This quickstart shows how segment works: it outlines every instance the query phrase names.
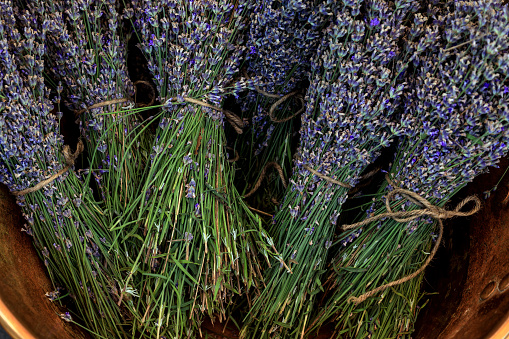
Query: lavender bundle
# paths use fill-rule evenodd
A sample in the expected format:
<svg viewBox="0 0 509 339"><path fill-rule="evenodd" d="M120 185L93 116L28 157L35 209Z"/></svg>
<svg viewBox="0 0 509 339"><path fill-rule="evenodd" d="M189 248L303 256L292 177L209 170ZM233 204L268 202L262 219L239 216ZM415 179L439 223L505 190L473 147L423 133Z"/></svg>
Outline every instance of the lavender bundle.
<svg viewBox="0 0 509 339"><path fill-rule="evenodd" d="M413 71L406 74L410 89L406 94L399 123L402 136L395 159L389 174L393 183L383 185L368 212L369 217L387 212L383 200L393 189L402 188L415 193L435 206L444 207L451 197L475 177L497 163L499 159L507 153L509 137L508 127L509 71L509 9L498 1L480 1L430 4L426 15L416 15L411 35L427 30L433 32L435 42L426 52L414 58ZM404 284L373 293L363 294L387 283L395 281L423 269L430 259L429 253L434 254L442 236L442 227L437 230L432 218L426 216L400 223L394 219L376 220L362 227L362 235L353 241L343 237L330 279L335 281L333 292L323 312L319 312L317 324L332 321L336 322L337 337L345 333L363 338L376 330L376 336L389 337L412 331L413 314L402 314L401 310L416 309L421 276ZM391 204L392 210L411 211L425 207L400 194ZM410 43L406 48L410 54L416 51ZM348 303L348 297L354 297L354 303Z"/></svg>
<svg viewBox="0 0 509 339"><path fill-rule="evenodd" d="M126 8L126 16L131 17L141 42L140 46L146 57L163 106L157 117L159 123L153 143L150 162L145 171L139 194L145 199L134 202L130 220L144 220L135 227L125 227L126 231L140 239L139 255L132 265L131 274L126 282L131 278L141 295L135 307L144 317L138 321L145 334L159 337L164 335L173 337L190 336L200 324L204 313L220 320L227 319L227 308L235 295L243 294L261 281L258 243L265 240L259 232L258 219L246 208L232 184L233 172L225 151L226 143L223 126L226 112L220 108L224 96L244 90L246 83L233 83L233 76L238 72L239 62L245 48L241 46L246 14L249 9L248 2L238 1L196 2L178 1L131 1L132 7ZM158 326L149 334L154 321ZM272 249L264 248L268 255Z"/></svg>
<svg viewBox="0 0 509 339"><path fill-rule="evenodd" d="M251 22L246 44L249 52L246 57L248 73L255 73L258 78L257 86L263 91L282 96L294 90L307 77L322 37L324 28L331 22L337 4L332 0L312 1L303 1L287 0L279 2L272 0L258 0L255 4L250 18Z"/></svg>
<svg viewBox="0 0 509 339"><path fill-rule="evenodd" d="M47 294L52 301L71 295L69 302L75 305L74 318L69 312L62 314L63 320L85 322L90 332L102 337L116 337L124 335L120 325L123 321L119 309L111 299L110 291L115 285L112 277L122 258L115 260L104 255L112 241L105 225L101 206L94 201L91 190L81 181L72 169L81 147L74 153L63 142L59 129L59 112L55 112L48 97L49 93L44 83L43 73L44 67L46 26L37 32L31 28L32 14L14 7L12 1L0 1L0 180L14 194L27 222L23 229L34 238L34 242L44 261L56 290Z"/></svg>
<svg viewBox="0 0 509 339"><path fill-rule="evenodd" d="M266 270L267 284L260 297L256 299L242 330L242 337L266 337L279 335L286 338L302 336L309 322L317 293L323 290L321 279L325 266L328 249L331 245L337 221L349 189L357 184L363 172L378 156L383 149L399 131L390 129L391 118L400 102L400 96L405 86L401 75L409 63L399 51L398 44L406 28L403 24L417 8L417 2L405 1L393 3L378 1L344 3L334 14L333 24L326 30L326 36L320 45L318 56L312 63L311 84L307 93L307 108L302 118L301 142L293 178L280 210L274 217L274 233L280 234L276 247L282 250L281 259L290 267L284 270L278 267Z"/></svg>
<svg viewBox="0 0 509 339"><path fill-rule="evenodd" d="M244 116L251 117L251 127L248 132L239 137L240 154L253 154L248 160L246 178L246 182L250 183L260 180L259 176L266 164L274 161L280 164L283 172L289 172L291 164L292 139L295 127L292 119L304 111L304 103L301 97L300 89L309 75L311 60L315 58L324 30L332 18L333 9L337 6L335 1L285 1L281 2L260 0L253 7L246 44L249 52L246 56L247 73L256 81L256 91L250 91L239 99ZM284 189L278 179L275 193L284 193Z"/></svg>
<svg viewBox="0 0 509 339"><path fill-rule="evenodd" d="M82 3L68 0L42 1L33 9L45 13L46 24L52 28L48 34L48 60L51 78L64 84L57 87L59 103L61 94L66 99L65 103L79 118L80 130L87 147L90 170L86 170L86 182L94 180L114 226L130 204L140 198L137 186L141 180L142 172L148 160L153 136L148 128L150 122L144 122L139 113L141 109L135 109L132 99L134 95L133 85L127 74L126 57L126 42L129 37L123 35L122 19L118 13L119 2L90 1Z"/></svg>

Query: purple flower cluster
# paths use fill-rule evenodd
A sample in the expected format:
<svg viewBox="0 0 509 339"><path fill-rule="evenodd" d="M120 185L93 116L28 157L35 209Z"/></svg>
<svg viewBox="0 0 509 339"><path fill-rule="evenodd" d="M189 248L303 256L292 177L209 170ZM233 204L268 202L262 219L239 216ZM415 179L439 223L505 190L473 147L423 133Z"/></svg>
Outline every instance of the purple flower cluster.
<svg viewBox="0 0 509 339"><path fill-rule="evenodd" d="M252 11L246 45L249 51L246 57L247 65L247 71L258 87L270 93L284 95L294 90L307 79L312 59L316 58L317 48L324 35L324 27L330 24L338 6L338 2L329 0L321 1L289 1L257 0ZM277 144L281 142L281 135L290 140L292 133L292 121L277 125L271 122L268 114L269 108L276 99L270 99L255 91L250 91L238 100L244 116L251 116L251 133L245 136L246 140L254 138L250 152L262 159L262 163L275 160L282 162L285 153L284 149ZM277 114L283 116L290 116L302 107L301 101L292 98L279 108ZM271 150L283 149L279 153L272 154Z"/></svg>
<svg viewBox="0 0 509 339"><path fill-rule="evenodd" d="M231 93L237 94L248 86L249 80L232 86L234 75L238 72L240 63L246 49L241 32L246 25L245 14L250 8L250 1L245 0L236 2L224 0L203 2L199 1L169 0L162 1L142 0L134 0L124 13L126 17L133 20L140 37L140 47L148 59L148 67L152 74L160 95L159 99L170 110L172 98L182 103L184 97L199 98L219 107L225 95ZM200 109L205 112L213 119L222 119L222 113L212 109L203 107ZM192 115L192 109L187 113Z"/></svg>
<svg viewBox="0 0 509 339"><path fill-rule="evenodd" d="M362 2L354 2L342 9L335 17L333 23L326 31L326 37L320 45L318 57L312 61L311 83L306 96L307 106L302 118L301 137L293 189L300 190L304 198L322 183L337 193L336 186L317 176L313 176L304 166L308 166L327 176L352 186L356 185L363 170L378 157L382 148L388 146L393 138L401 133L392 123L397 108L401 102L401 96L406 86L402 76L408 60L399 46L406 28L403 24L404 20L418 8L415 1L400 2L395 9L387 3L379 2L364 4L369 11L359 17L359 12ZM377 25L371 25L368 18L376 17Z"/></svg>
<svg viewBox="0 0 509 339"><path fill-rule="evenodd" d="M62 96L66 105L75 112L80 112L80 129L88 148L91 168L97 170L89 172L89 178L94 177L105 202L128 200L124 190L118 181L127 176L136 176L135 170L142 170L143 157L129 157L125 155L132 152L132 147L138 146L149 133L142 133L134 143L135 136L141 127L140 119L136 115L123 113L121 109L135 107L130 101L134 94L134 87L127 74L126 53L126 44L120 31L123 27L117 9L119 4L114 1L78 1L60 0L46 3L34 8L43 14L40 20L47 29L49 73L58 84L57 91L57 102L60 102ZM88 109L92 105L116 99L126 99L127 102ZM119 211L119 206L113 208Z"/></svg>
<svg viewBox="0 0 509 339"><path fill-rule="evenodd" d="M362 173L379 155L382 148L389 145L393 137L401 132L391 124L395 117L405 89L404 74L409 59L401 48L409 19L419 7L415 0L393 2L385 1L345 1L335 14L331 25L325 29L325 35L318 48L317 57L311 60L310 86L306 96L307 105L302 117L301 137L293 177L280 210L276 215L274 229L280 232L278 246L283 249L282 257L286 261L298 247L295 259L299 264L292 267L293 275L272 268L266 272L269 282L286 285L305 284L293 295L287 288L270 293L273 289L269 284L251 310L253 317L264 317L267 331L274 325L273 321L288 319L287 312L294 312L293 307L287 307L284 312L279 309L283 305L273 305L271 300L283 300L287 303L306 301L306 306L298 306L302 309L312 306L314 298L306 292L318 290L321 271L326 262L327 249L322 244L333 236L337 218L347 197L348 188L338 186L333 180L352 186L357 184ZM300 333L303 320L299 317L291 316L295 323L288 323ZM361 235L359 231L351 235L347 242L352 242ZM310 168L329 178L324 180L307 169ZM306 282L295 282L302 274L307 275ZM316 269L310 273L310 267Z"/></svg>
<svg viewBox="0 0 509 339"><path fill-rule="evenodd" d="M133 86L127 74L126 59L126 48L123 41L119 39L117 31L121 18L118 14L115 2L58 0L47 4L44 26L49 30L48 37L48 54L50 58L52 75L63 83L63 93L68 100L69 107L74 110L81 110L94 104L113 99L130 98L134 95ZM102 115L104 108L90 109L89 117L86 124L81 126L84 136L94 132L103 132L105 119ZM92 32L87 31L88 24L93 26Z"/></svg>
<svg viewBox="0 0 509 339"><path fill-rule="evenodd" d="M403 112L400 119L401 133L405 138L400 142L401 156L394 164L391 174L403 187L438 201L447 201L452 194L490 166L495 165L501 157L508 153L509 136L509 10L497 1L475 1L466 3L456 3L441 9L441 20L428 34L433 41L434 49L422 54L414 59L414 72L408 80L411 89L405 96ZM423 29L415 24L413 31Z"/></svg>
<svg viewBox="0 0 509 339"><path fill-rule="evenodd" d="M338 1L328 0L313 1L309 0L286 0L282 1L270 0L257 0L252 11L247 42L248 52L247 57L249 74L253 74L259 78L258 86L268 92L276 94L286 94L295 88L298 83L306 79L310 68L310 61L315 58L318 46L323 35L324 29L332 20L339 5Z"/></svg>
<svg viewBox="0 0 509 339"><path fill-rule="evenodd" d="M25 26L24 30L20 32L17 28L11 1L2 1L0 10L2 20L0 27L0 143L1 160L0 165L0 181L9 187L10 191L18 191L31 187L55 173L65 165L61 152L63 145L63 141L59 132L59 123L55 115L51 113L53 106L47 98L48 92L45 87L43 75L44 63L43 59L45 51L44 41L46 30L37 31ZM53 196L55 185L47 185L43 191L49 196ZM20 19L26 22L30 20L30 13L18 13ZM42 163L39 159L44 159Z"/></svg>

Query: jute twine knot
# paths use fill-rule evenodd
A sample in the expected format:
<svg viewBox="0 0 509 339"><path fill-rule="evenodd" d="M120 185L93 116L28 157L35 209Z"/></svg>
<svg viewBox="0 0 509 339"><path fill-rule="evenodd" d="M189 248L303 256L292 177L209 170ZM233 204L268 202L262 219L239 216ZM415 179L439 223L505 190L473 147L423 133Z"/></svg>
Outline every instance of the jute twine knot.
<svg viewBox="0 0 509 339"><path fill-rule="evenodd" d="M231 125L238 135L243 133L243 128L245 124L244 120L232 112L215 106L196 99L190 98L188 97L184 97L184 101L219 111L223 113L226 119ZM170 101L176 101L178 98L171 98Z"/></svg>
<svg viewBox="0 0 509 339"><path fill-rule="evenodd" d="M49 184L62 175L68 171L74 164L79 154L83 152L84 146L81 140L78 141L76 152L75 150L74 154L70 149L69 145L64 145L63 149L63 153L65 160L66 166L50 177L40 182L34 186L20 191L16 191L12 192L13 195L18 196L23 195L40 190L40 189Z"/></svg>
<svg viewBox="0 0 509 339"><path fill-rule="evenodd" d="M251 190L247 194L242 197L246 198L254 194L258 189L260 187L263 180L265 178L267 169L271 167L274 167L278 173L281 180L286 190L287 186L287 185L285 177L283 171L281 167L278 163L274 162L268 162L262 170L259 177L257 181Z"/></svg>
<svg viewBox="0 0 509 339"><path fill-rule="evenodd" d="M272 122L277 123L283 123L292 119L303 112L304 112L305 108L305 102L302 96L298 95L300 91L294 91L282 96L275 94L267 92L263 90L257 86L254 86L255 90L260 94L269 98L274 98L279 99L272 104L269 110L269 116ZM281 104L286 101L293 96L300 100L302 107L295 113L288 117L277 119L274 115L276 108ZM245 70L244 71L244 75L247 79L251 79Z"/></svg>
<svg viewBox="0 0 509 339"><path fill-rule="evenodd" d="M461 201L453 210L448 210L432 204L426 199L414 192L400 188L396 188L388 193L385 200L387 212L368 218L360 222L348 225L343 225L341 229L347 230L365 225L383 218L391 218L398 222L407 222L418 218L422 216L429 216L438 221L439 227L439 234L435 244L430 254L424 263L418 270L411 274L402 278L384 285L380 286L357 297L352 296L347 300L356 304L361 303L370 297L393 286L397 286L414 278L424 271L435 255L441 242L443 235L443 224L442 220L458 216L469 216L479 211L481 207L481 202L479 198L475 196L469 196ZM421 207L420 209L405 211L393 211L389 203L394 200L397 194L399 194L408 200ZM474 207L468 211L460 211L468 202L475 202ZM396 187L387 174L386 179L392 187Z"/></svg>
<svg viewBox="0 0 509 339"><path fill-rule="evenodd" d="M184 97L184 101L186 102L195 104L222 112L224 114L225 118L231 125L238 135L243 133L243 128L245 124L244 120L232 112L215 106L199 100L187 97ZM85 112L91 109L98 108L106 106L113 104L123 103L134 99L124 98L109 100L97 103L80 110L75 110L75 116L76 118ZM150 82L139 80L134 83L135 89L135 97L137 94L137 85L143 84L151 89L151 101L147 104L142 104L138 107L150 107L155 101L155 90ZM175 97L168 99L171 101L176 101L179 100Z"/></svg>
<svg viewBox="0 0 509 339"><path fill-rule="evenodd" d="M329 182L340 186L346 188L350 189L353 187L352 186L348 184L337 180L323 174L315 170L308 165L304 164L302 167L318 177L323 179Z"/></svg>

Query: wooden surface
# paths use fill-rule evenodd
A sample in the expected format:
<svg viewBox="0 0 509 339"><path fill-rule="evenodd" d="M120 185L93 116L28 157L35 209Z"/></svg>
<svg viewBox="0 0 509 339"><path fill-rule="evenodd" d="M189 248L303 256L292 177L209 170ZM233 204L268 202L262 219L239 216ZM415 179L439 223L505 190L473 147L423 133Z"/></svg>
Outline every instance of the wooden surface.
<svg viewBox="0 0 509 339"><path fill-rule="evenodd" d="M493 168L487 173L482 175L460 192L454 200L458 200L470 194L476 194L482 199L483 207L478 213L468 218L457 218L449 220L445 223L444 239L441 248L425 275L424 291L439 293L430 297L430 302L420 313L414 338L426 339L430 338L445 339L503 339L509 332L509 288L500 290L500 281L509 274L509 198L509 173L504 178L498 187L487 200L483 198L483 192L491 189L498 181L509 164L506 158L500 164L500 169ZM490 286L494 287L492 293L482 293L491 291ZM451 201L450 205L455 206L456 201Z"/></svg>
<svg viewBox="0 0 509 339"><path fill-rule="evenodd" d="M426 291L440 293L430 297L430 302L422 311L418 320L417 330L412 337L418 339L482 339L503 339L509 332L509 289L499 290L502 279L509 273L509 200L504 203L509 193L509 174L489 199L483 201L483 209L476 215L470 218L457 218L447 223L444 242L436 258L427 272L424 287ZM45 268L34 250L30 237L21 231L23 223L18 206L5 187L0 185L0 323L14 339L37 339L53 338L66 339L83 337L82 333L59 318L60 311L43 294L54 289L46 274ZM460 193L459 199L468 194L480 194L494 185L509 162L505 160L501 165L502 169L495 169L479 178ZM224 328L223 324L212 324L206 321L202 330L215 338L238 338L237 331ZM495 284L494 292L484 300L479 297L490 282ZM328 338L327 333L321 333L321 338Z"/></svg>
<svg viewBox="0 0 509 339"><path fill-rule="evenodd" d="M46 273L45 268L34 249L31 238L21 231L23 221L20 215L20 211L5 186L0 184L0 321L3 328L9 333L12 338L33 339L57 338L63 339L79 338L83 336L59 318L59 310L46 298L45 293L54 290Z"/></svg>

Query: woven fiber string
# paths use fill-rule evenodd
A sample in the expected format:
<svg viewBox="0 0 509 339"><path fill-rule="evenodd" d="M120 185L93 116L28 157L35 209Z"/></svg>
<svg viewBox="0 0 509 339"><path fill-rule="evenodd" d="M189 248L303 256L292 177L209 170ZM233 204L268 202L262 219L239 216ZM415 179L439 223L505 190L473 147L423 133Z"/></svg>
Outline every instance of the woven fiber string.
<svg viewBox="0 0 509 339"><path fill-rule="evenodd" d="M68 171L73 165L78 156L83 150L84 146L81 140L78 141L76 152L72 153L68 145L64 145L63 150L63 154L66 162L66 166L50 177L40 182L34 186L20 191L16 191L12 192L13 195L18 196L23 195L40 190L40 189L49 184L62 175Z"/></svg>
<svg viewBox="0 0 509 339"><path fill-rule="evenodd" d="M236 132L236 133L241 134L243 133L242 129L244 126L244 122L242 119L232 112L209 104L199 100L187 97L184 97L184 101L191 103L197 104L201 106L209 108L222 112L225 116L226 120L230 123ZM131 100L127 98L119 98L121 99L116 99L100 102L83 109L75 111L75 117L77 117L83 113L91 109L98 108L106 106L113 104L123 103ZM135 87L139 84L143 84L151 88L152 96L151 100L149 104L143 104L143 107L150 107L155 101L155 91L152 85L148 81L139 80L134 83ZM170 98L171 101L176 101L178 98ZM137 90L134 92L137 93Z"/></svg>
<svg viewBox="0 0 509 339"><path fill-rule="evenodd" d="M77 118L78 117L85 112L91 109L98 108L106 106L113 104L115 104L127 102L132 99L126 98L120 98L118 99L114 99L100 102L87 107L85 109L77 110L75 112L75 117ZM155 90L151 84L149 82L141 80L139 80L133 83L135 90L135 97L137 94L137 85L141 84L145 85L151 89L152 96L150 101L149 104L143 104L143 107L147 107L152 105L155 101L156 96L155 94Z"/></svg>
<svg viewBox="0 0 509 339"><path fill-rule="evenodd" d="M228 159L227 162L235 162L239 160L240 156L238 152L236 151L238 150L236 150L231 147L226 147L226 149L234 151L235 155L235 157L231 159Z"/></svg>
<svg viewBox="0 0 509 339"><path fill-rule="evenodd" d="M329 182L349 189L356 188L361 188L366 186L370 183L369 182L356 186L355 187L327 176L315 170L308 165L303 165L303 168L309 171L315 175ZM365 180L371 178L380 171L381 168L377 168L359 177L359 180ZM349 194L352 194L356 192L350 191L349 190Z"/></svg>
<svg viewBox="0 0 509 339"><path fill-rule="evenodd" d="M353 187L350 185L334 179L323 174L313 169L309 166L307 165L303 165L303 168L309 171L320 178L321 178L331 183L336 184L342 187L350 189Z"/></svg>
<svg viewBox="0 0 509 339"><path fill-rule="evenodd" d="M430 254L424 263L418 270L407 276L384 285L380 286L357 297L352 296L347 300L356 304L361 303L370 297L388 288L407 282L422 273L432 260L437 251L443 236L443 224L442 220L458 216L469 216L479 211L481 207L481 203L478 197L474 196L469 196L463 200L456 206L454 210L448 210L432 204L426 199L414 192L400 188L396 188L387 194L386 199L386 206L387 212L368 218L360 222L348 225L343 225L341 229L346 230L360 227L383 218L391 218L398 222L407 222L423 216L429 216L437 220L439 225L439 234L435 244ZM405 211L393 211L389 203L394 200L398 193L410 201L421 207L420 209ZM465 212L460 210L470 202L476 203L471 210ZM388 175L385 176L391 186L396 187L390 179Z"/></svg>
<svg viewBox="0 0 509 339"><path fill-rule="evenodd" d="M255 90L259 93L269 98L275 98L279 100L272 104L269 110L269 116L272 122L277 123L282 123L288 121L292 119L303 112L304 112L305 108L305 102L303 98L299 96L297 98L301 101L302 107L297 112L290 116L282 119L278 119L274 116L274 112L277 107L282 103L299 93L299 91L294 91L283 96L278 95L267 92L261 89L257 86L254 86ZM244 70L244 75L247 79L251 79L245 71Z"/></svg>
<svg viewBox="0 0 509 339"><path fill-rule="evenodd" d="M254 86L255 90L259 93L265 96L270 98L274 98L279 99L280 97L281 96L277 94L273 94L265 91L258 87L259 86ZM249 80L250 78L246 70L245 69L243 73L245 78Z"/></svg>
<svg viewBox="0 0 509 339"><path fill-rule="evenodd" d="M381 167L378 167L358 178L360 182L351 189L348 191L348 195L351 196L355 195L357 192L361 191L361 189L371 184L373 178L381 169Z"/></svg>
<svg viewBox="0 0 509 339"><path fill-rule="evenodd" d="M236 133L241 134L243 133L242 129L244 126L244 122L242 119L232 112L209 104L196 99L185 97L184 96L184 101L195 104L222 112L225 116L226 120L230 123L236 132ZM176 100L176 97L171 99Z"/></svg>
<svg viewBox="0 0 509 339"><path fill-rule="evenodd" d="M98 108L106 106L113 104L123 103L129 101L129 99L125 98L119 98L121 99L116 99L100 102L87 107L87 108L75 111L75 117L78 117L85 112L91 109Z"/></svg>
<svg viewBox="0 0 509 339"><path fill-rule="evenodd" d="M294 91L285 95L278 100L273 104L272 105L269 110L269 116L272 122L277 123L282 123L288 121L292 119L303 112L305 109L305 102L303 98L299 96L300 97L296 97L301 101L302 107L297 112L290 116L285 118L279 119L278 119L274 116L274 112L275 110L279 105L298 93L298 91Z"/></svg>
<svg viewBox="0 0 509 339"><path fill-rule="evenodd" d="M278 163L274 162L268 162L263 169L260 174L260 176L255 184L251 190L247 194L242 197L246 198L252 195L257 191L266 175L266 172L269 167L274 167L278 173L282 181L283 185L286 190L287 186L286 179L285 179L283 171L281 167Z"/></svg>

